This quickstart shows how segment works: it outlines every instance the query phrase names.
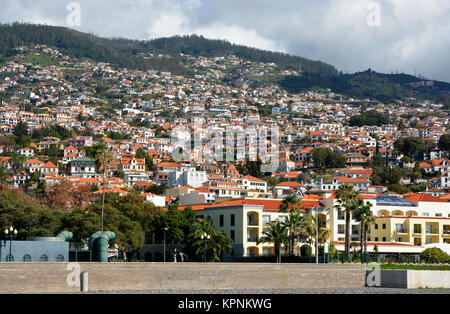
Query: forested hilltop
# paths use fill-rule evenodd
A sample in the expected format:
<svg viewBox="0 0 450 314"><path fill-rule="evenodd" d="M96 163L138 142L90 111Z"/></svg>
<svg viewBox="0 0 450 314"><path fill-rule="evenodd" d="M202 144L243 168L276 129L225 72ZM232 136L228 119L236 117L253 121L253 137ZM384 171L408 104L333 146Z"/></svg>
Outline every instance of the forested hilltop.
<svg viewBox="0 0 450 314"><path fill-rule="evenodd" d="M315 61L278 52L273 52L232 44L223 40L210 40L198 35L180 36L143 41L120 38L102 38L63 27L16 23L0 25L0 63L15 54L14 48L22 45L41 44L56 47L65 54L79 58L87 58L132 69L165 71L188 76L193 73L180 54L209 57L234 55L240 58L255 62L274 63L282 69L298 71L299 75L287 75L271 77L260 77L260 81L277 84L291 92L296 92L312 88L327 88L350 97L375 99L381 101L388 101L395 99L413 98L439 100L449 105L450 84L445 82L432 81L405 74L381 74L370 70L352 74L344 74L340 72L333 66L320 61Z"/></svg>

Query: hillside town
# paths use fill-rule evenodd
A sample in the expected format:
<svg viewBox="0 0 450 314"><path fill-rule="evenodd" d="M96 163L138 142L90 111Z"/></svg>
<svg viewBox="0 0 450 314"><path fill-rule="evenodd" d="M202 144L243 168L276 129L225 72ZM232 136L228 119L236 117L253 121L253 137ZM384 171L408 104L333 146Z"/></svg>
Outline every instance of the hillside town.
<svg viewBox="0 0 450 314"><path fill-rule="evenodd" d="M310 244L314 252L316 238L321 246L330 244L339 253L345 252L346 230L354 244L366 236L366 253L392 257L404 255L416 258L427 248L437 247L450 254L450 166L449 115L438 102L413 99L384 103L369 99L354 99L324 89L292 94L276 85L272 80L302 72L285 69L275 64L250 61L233 56L211 57L180 55L194 74L187 77L156 71L141 71L117 67L110 64L66 56L56 49L43 45L18 47L20 53L0 67L0 182L12 190L18 190L52 209L68 211L94 204L111 193L123 196L134 193L164 211L175 205L180 212L190 207L197 217L204 217L231 239L234 257L269 256L290 250L302 255L301 244ZM295 247L278 247L273 243L261 241L268 225L275 221L286 222L293 207L301 215L314 216L320 235L302 238ZM347 230L344 211L340 210L342 191L350 187L362 204L368 204L373 219L367 228L353 213ZM161 241L146 237L145 244L132 254L135 259L154 260L161 252ZM81 199L70 199L63 193L75 189ZM141 58L172 58L167 54L147 54Z"/></svg>

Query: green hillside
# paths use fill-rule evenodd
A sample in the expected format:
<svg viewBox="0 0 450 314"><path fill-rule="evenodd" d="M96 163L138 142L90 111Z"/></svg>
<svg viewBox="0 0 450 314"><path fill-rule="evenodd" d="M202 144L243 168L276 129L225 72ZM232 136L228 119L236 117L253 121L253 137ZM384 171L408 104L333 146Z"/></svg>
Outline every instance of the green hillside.
<svg viewBox="0 0 450 314"><path fill-rule="evenodd" d="M344 94L351 97L368 98L385 101L410 97L447 100L450 93L450 83L434 81L430 84L414 76L402 74L383 74L374 72L370 70L363 72L351 74L343 74L338 72L335 67L320 61L315 61L300 57L277 52L268 51L232 44L223 40L212 40L196 35L161 38L149 41L142 41L119 38L103 38L62 27L43 25L12 23L14 24L0 24L0 62L15 54L14 48L22 45L41 44L55 47L65 54L79 58L89 58L97 61L106 62L122 67L143 70L167 71L177 74L190 76L191 72L185 65L180 53L204 57L233 55L251 61L277 64L280 68L300 70L301 76L291 76L275 77L274 83L292 92L297 92L315 87L322 88L329 88L335 92ZM156 57L141 58L140 53L148 55L152 53L162 53L171 56L162 58ZM266 83L272 79L262 77L261 82Z"/></svg>

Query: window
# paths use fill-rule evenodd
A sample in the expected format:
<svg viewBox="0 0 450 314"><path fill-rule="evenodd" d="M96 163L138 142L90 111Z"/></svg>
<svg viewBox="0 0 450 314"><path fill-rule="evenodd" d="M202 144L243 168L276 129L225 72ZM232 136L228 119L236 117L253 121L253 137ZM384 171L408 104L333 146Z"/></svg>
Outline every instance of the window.
<svg viewBox="0 0 450 314"><path fill-rule="evenodd" d="M270 223L270 215L263 215L263 226L268 225L266 224Z"/></svg>
<svg viewBox="0 0 450 314"><path fill-rule="evenodd" d="M424 217L429 217L429 213L425 212L423 214Z"/></svg>
<svg viewBox="0 0 450 314"><path fill-rule="evenodd" d="M378 242L378 237L375 237L375 242Z"/></svg>
<svg viewBox="0 0 450 314"><path fill-rule="evenodd" d="M224 215L220 215L219 218L220 227L223 227L224 225Z"/></svg>
<svg viewBox="0 0 450 314"><path fill-rule="evenodd" d="M64 262L64 256L60 254L59 253L56 257L56 262Z"/></svg>
<svg viewBox="0 0 450 314"><path fill-rule="evenodd" d="M375 230L378 230L378 224L375 224Z"/></svg>
<svg viewBox="0 0 450 314"><path fill-rule="evenodd" d="M442 213L436 213L436 215L434 216L438 217L442 217Z"/></svg>
<svg viewBox="0 0 450 314"><path fill-rule="evenodd" d="M230 224L231 226L235 226L235 214L231 214L230 219Z"/></svg>
<svg viewBox="0 0 450 314"><path fill-rule="evenodd" d="M233 243L235 240L235 230L231 230L230 233L230 237Z"/></svg>
<svg viewBox="0 0 450 314"><path fill-rule="evenodd" d="M382 224L382 229L386 229L386 224Z"/></svg>
<svg viewBox="0 0 450 314"><path fill-rule="evenodd" d="M13 262L14 260L14 256L10 254L8 254L7 256L6 254L5 261L8 262Z"/></svg>
<svg viewBox="0 0 450 314"><path fill-rule="evenodd" d="M27 254L23 256L23 262L31 262L31 256L28 254Z"/></svg>
<svg viewBox="0 0 450 314"><path fill-rule="evenodd" d="M40 256L40 262L48 262L48 259L47 255L44 254Z"/></svg>
<svg viewBox="0 0 450 314"><path fill-rule="evenodd" d="M338 220L344 220L345 218L344 211L338 211Z"/></svg>
<svg viewBox="0 0 450 314"><path fill-rule="evenodd" d="M383 237L382 241L385 242L386 242L386 237Z"/></svg>

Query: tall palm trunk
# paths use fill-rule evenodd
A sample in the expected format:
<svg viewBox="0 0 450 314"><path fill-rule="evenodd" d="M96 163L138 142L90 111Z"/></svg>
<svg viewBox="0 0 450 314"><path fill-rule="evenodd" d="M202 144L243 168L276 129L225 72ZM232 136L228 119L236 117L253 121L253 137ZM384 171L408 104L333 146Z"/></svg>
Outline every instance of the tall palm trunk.
<svg viewBox="0 0 450 314"><path fill-rule="evenodd" d="M360 224L360 253L361 257L360 255L360 260L363 261L363 257L364 241L364 225L362 221Z"/></svg>
<svg viewBox="0 0 450 314"><path fill-rule="evenodd" d="M368 245L367 241L368 229L368 225L366 222L364 225L364 253L366 257L367 255L367 249ZM367 261L366 262L367 264Z"/></svg>
<svg viewBox="0 0 450 314"><path fill-rule="evenodd" d="M345 216L345 255L348 262L350 259L350 244L351 240L350 237L350 210L348 209L346 209Z"/></svg>
<svg viewBox="0 0 450 314"><path fill-rule="evenodd" d="M276 262L279 263L281 262L281 253L280 244L276 243L275 242L274 246L276 258Z"/></svg>
<svg viewBox="0 0 450 314"><path fill-rule="evenodd" d="M105 185L106 171L103 175L103 186L102 201L101 218L101 230L103 233L104 217L104 208L105 196L105 192L106 186Z"/></svg>
<svg viewBox="0 0 450 314"><path fill-rule="evenodd" d="M291 255L296 256L297 256L297 249L296 251L297 243L297 239L296 232L293 232L293 237L291 241Z"/></svg>

